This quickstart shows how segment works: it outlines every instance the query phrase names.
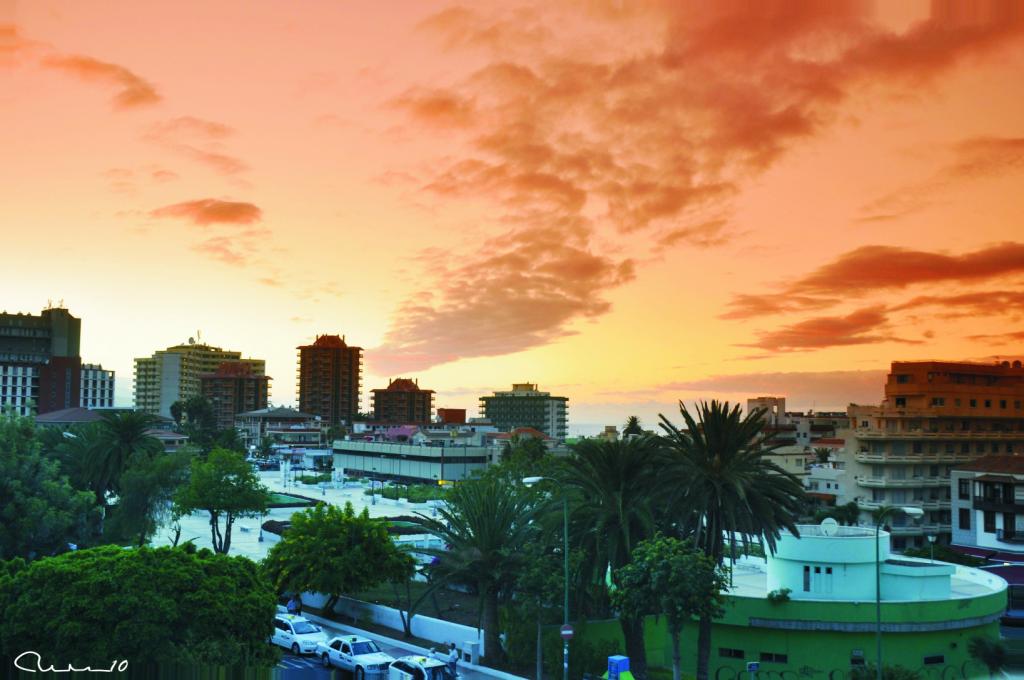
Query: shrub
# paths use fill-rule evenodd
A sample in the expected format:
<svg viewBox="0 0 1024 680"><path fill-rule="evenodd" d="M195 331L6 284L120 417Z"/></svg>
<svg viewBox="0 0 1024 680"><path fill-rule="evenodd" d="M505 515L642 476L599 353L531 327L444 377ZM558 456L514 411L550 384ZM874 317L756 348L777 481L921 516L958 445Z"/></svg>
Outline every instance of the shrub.
<svg viewBox="0 0 1024 680"><path fill-rule="evenodd" d="M774 604L780 604L790 600L789 594L792 592L790 588L784 588L780 589L774 590L767 594L768 601Z"/></svg>

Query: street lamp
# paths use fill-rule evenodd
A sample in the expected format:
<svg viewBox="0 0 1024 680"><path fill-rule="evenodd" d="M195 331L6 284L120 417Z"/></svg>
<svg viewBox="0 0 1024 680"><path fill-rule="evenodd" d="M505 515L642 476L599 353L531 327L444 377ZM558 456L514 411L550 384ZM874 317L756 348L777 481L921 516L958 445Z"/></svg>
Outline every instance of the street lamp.
<svg viewBox="0 0 1024 680"><path fill-rule="evenodd" d="M373 472L374 474L370 481L371 485L371 505L376 505L376 496L374 492L374 485L376 474L376 467L373 467Z"/></svg>
<svg viewBox="0 0 1024 680"><path fill-rule="evenodd" d="M562 492L563 510L563 534L564 544L563 548L564 566L564 595L563 618L563 627L569 626L569 556L568 533L568 508L567 495L563 488ZM563 680L568 680L569 639L563 636ZM523 478L523 483L529 487L545 479L555 481L550 478L537 476Z"/></svg>
<svg viewBox="0 0 1024 680"><path fill-rule="evenodd" d="M883 506L879 508L875 520L876 584L876 680L883 680L881 624L880 570L880 529L885 519L897 512L901 512L913 518L919 518L923 516L923 509L915 507L905 507Z"/></svg>
<svg viewBox="0 0 1024 680"><path fill-rule="evenodd" d="M930 545L930 559L931 563L934 563L934 546L937 539L937 535L933 534L928 534L927 539Z"/></svg>

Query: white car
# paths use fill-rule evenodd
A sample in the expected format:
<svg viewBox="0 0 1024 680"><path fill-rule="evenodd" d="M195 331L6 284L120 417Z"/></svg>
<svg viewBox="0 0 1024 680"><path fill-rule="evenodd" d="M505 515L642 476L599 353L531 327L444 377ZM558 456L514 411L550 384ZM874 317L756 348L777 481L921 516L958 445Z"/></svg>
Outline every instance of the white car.
<svg viewBox="0 0 1024 680"><path fill-rule="evenodd" d="M300 616L286 614L275 616L273 632L270 639L271 644L275 644L290 650L295 655L316 653L318 644L327 641L327 635L315 624Z"/></svg>
<svg viewBox="0 0 1024 680"><path fill-rule="evenodd" d="M445 662L432 657L420 656L406 656L398 659L391 663L388 672L388 680L456 680L456 676L451 672Z"/></svg>
<svg viewBox="0 0 1024 680"><path fill-rule="evenodd" d="M362 680L367 676L382 676L386 674L390 665L394 661L394 657L384 653L374 641L363 637L353 636L342 636L333 638L328 642L318 644L316 653L321 658L324 668L336 667L353 673L356 680Z"/></svg>

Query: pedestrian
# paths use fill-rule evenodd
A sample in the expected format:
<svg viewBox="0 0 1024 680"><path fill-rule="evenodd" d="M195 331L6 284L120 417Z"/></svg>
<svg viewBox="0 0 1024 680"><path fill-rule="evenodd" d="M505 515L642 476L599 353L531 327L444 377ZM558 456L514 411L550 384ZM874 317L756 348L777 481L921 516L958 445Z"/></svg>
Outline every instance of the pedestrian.
<svg viewBox="0 0 1024 680"><path fill-rule="evenodd" d="M457 677L457 665L459 657L455 643L451 641L449 653L447 657L447 666L453 679Z"/></svg>
<svg viewBox="0 0 1024 680"><path fill-rule="evenodd" d="M296 614L301 616L302 612L302 605L303 605L300 592L295 595L296 605Z"/></svg>
<svg viewBox="0 0 1024 680"><path fill-rule="evenodd" d="M288 601L286 606L287 610L290 615L296 615L299 610L299 606L296 600L296 596L293 594Z"/></svg>

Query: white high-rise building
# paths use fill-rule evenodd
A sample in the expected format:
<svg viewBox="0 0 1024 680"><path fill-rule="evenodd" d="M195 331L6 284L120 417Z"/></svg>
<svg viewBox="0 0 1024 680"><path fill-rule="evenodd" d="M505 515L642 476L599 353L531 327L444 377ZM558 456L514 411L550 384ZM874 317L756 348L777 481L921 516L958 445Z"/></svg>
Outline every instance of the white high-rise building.
<svg viewBox="0 0 1024 680"><path fill-rule="evenodd" d="M99 364L83 364L81 371L80 404L83 408L94 409L112 408L114 404L114 396L115 374L114 370L106 370Z"/></svg>

